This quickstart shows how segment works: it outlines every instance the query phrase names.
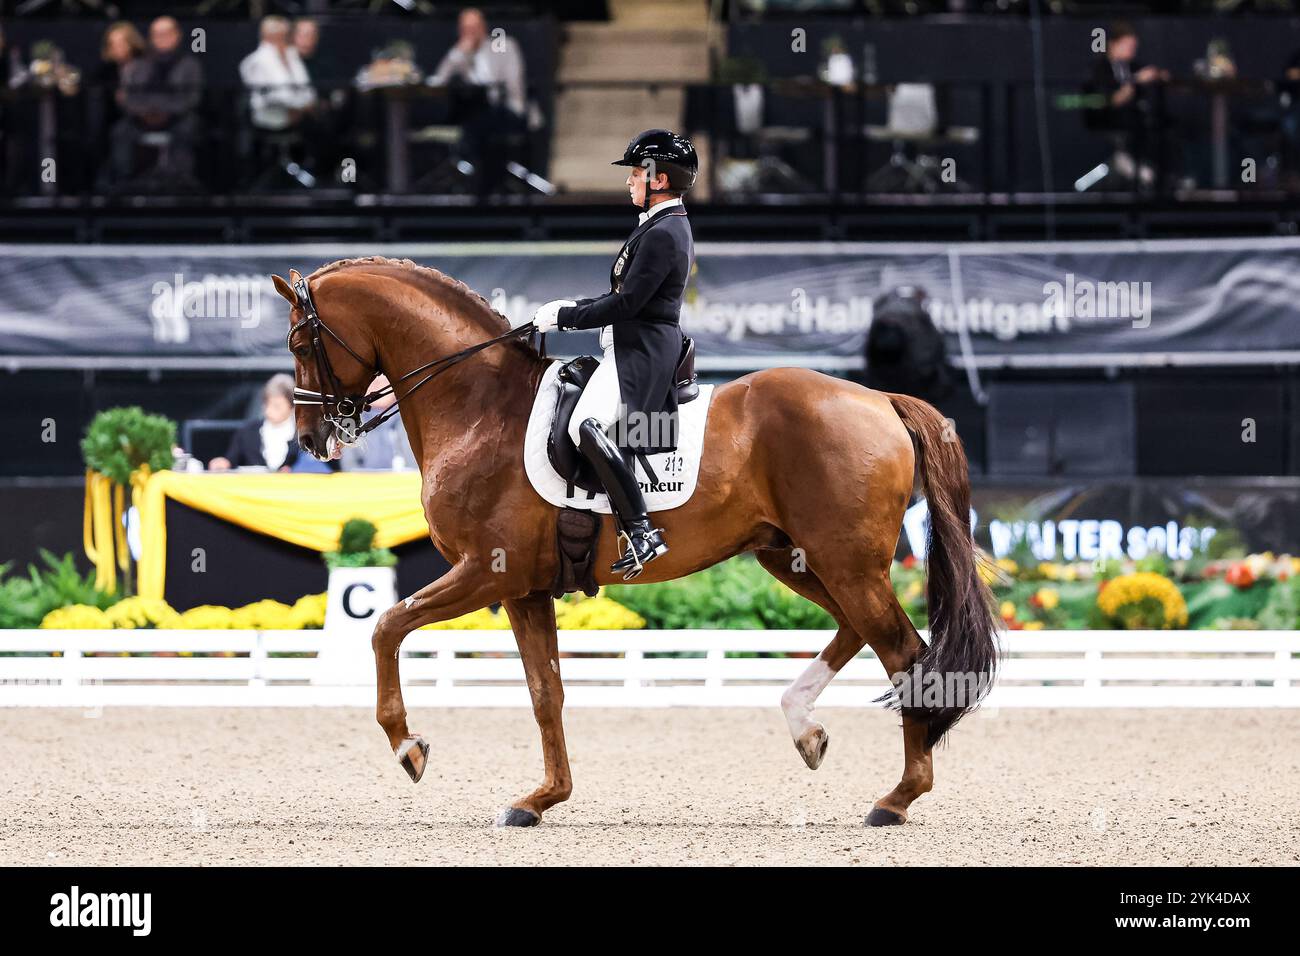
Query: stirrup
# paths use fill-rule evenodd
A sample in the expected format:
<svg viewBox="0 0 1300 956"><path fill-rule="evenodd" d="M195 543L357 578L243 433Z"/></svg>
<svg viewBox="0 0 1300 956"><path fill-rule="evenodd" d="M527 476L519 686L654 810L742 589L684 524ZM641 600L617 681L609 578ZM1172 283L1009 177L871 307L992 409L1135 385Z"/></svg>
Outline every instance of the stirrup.
<svg viewBox="0 0 1300 956"><path fill-rule="evenodd" d="M642 573L645 564L664 554L669 550L661 537L658 545L650 546L651 536L662 534L663 528L652 528L645 531L633 531L648 544L648 550L643 560L630 533L620 529L616 540L626 542L622 556L611 567L611 571L624 571L623 581L631 581Z"/></svg>

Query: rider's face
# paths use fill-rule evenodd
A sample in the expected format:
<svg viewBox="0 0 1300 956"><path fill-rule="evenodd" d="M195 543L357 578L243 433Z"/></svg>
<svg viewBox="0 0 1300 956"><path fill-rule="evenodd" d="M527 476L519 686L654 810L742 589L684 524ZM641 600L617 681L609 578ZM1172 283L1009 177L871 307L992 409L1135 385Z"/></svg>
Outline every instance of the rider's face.
<svg viewBox="0 0 1300 956"><path fill-rule="evenodd" d="M640 166L632 167L626 182L632 204L641 207L645 205L646 184L648 176L647 168ZM655 176L654 188L663 189L668 188L668 180L666 174L661 173Z"/></svg>
<svg viewBox="0 0 1300 956"><path fill-rule="evenodd" d="M626 182L632 203L637 206L644 206L645 190L646 170L642 167L632 167Z"/></svg>

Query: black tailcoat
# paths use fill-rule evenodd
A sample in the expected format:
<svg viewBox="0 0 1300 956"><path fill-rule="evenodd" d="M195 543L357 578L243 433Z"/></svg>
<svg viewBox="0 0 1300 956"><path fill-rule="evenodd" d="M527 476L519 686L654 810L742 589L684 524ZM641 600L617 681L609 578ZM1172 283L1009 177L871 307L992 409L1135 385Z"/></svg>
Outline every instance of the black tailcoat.
<svg viewBox="0 0 1300 956"><path fill-rule="evenodd" d="M558 310L558 324L561 329L593 329L611 325L622 401L632 426L618 433L629 450L652 454L676 449L677 405L674 375L684 339L679 325L681 305L694 258L692 233L684 207L674 206L647 219L632 232L612 266L609 293ZM636 427L637 422L653 421L655 415L668 415L667 424L656 436Z"/></svg>

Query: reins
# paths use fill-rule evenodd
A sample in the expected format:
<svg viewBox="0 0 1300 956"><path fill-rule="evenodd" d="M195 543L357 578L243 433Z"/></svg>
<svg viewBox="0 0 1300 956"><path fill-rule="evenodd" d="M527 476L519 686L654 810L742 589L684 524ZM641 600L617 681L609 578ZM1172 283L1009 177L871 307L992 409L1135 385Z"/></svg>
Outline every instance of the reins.
<svg viewBox="0 0 1300 956"><path fill-rule="evenodd" d="M360 364L371 372L372 378L383 371L369 363L321 320L312 300L306 277L293 282L293 290L305 317L292 326L286 338L288 347L294 333L305 326L310 329L312 354L322 383L330 391L314 391L294 386L294 404L322 405L322 417L342 432L345 441L354 441L399 413L400 403L443 372L477 353L501 342L530 335L536 330L532 322L511 329L500 335L412 369L385 387L365 394L344 395L325 348L321 333L326 333L337 342ZM376 401L391 394L397 396L392 406L363 424L360 417ZM397 387L420 374L425 376L398 396Z"/></svg>

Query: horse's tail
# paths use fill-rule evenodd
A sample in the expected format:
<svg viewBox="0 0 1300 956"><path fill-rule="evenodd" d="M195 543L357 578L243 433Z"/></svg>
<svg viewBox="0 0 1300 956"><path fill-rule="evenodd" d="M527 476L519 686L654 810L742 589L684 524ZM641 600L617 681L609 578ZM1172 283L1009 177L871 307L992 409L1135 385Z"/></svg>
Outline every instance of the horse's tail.
<svg viewBox="0 0 1300 956"><path fill-rule="evenodd" d="M979 556L970 529L970 490L967 461L961 443L951 425L931 404L906 395L889 394L890 402L913 438L917 453L917 469L928 505L929 521L926 568L929 644L910 673L921 677L906 688L914 700L902 700L902 711L927 722L927 746L934 746L963 715L976 707L992 684L998 664L998 628L992 593L979 574ZM942 680L942 693L933 684Z"/></svg>

